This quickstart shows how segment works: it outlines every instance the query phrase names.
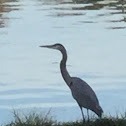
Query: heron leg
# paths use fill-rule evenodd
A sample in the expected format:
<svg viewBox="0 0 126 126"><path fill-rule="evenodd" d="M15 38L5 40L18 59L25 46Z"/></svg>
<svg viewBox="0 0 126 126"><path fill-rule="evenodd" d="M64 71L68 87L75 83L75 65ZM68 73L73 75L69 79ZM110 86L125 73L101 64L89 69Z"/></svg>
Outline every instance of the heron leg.
<svg viewBox="0 0 126 126"><path fill-rule="evenodd" d="M81 105L80 107L83 119L83 123L85 123L85 120L83 111Z"/></svg>
<svg viewBox="0 0 126 126"><path fill-rule="evenodd" d="M89 110L87 108L87 111L88 121L89 123Z"/></svg>

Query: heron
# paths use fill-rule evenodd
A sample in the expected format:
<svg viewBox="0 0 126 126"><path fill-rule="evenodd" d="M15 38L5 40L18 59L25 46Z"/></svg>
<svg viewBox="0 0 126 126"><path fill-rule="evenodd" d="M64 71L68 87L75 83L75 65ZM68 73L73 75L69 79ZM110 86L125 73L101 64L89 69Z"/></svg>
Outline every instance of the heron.
<svg viewBox="0 0 126 126"><path fill-rule="evenodd" d="M61 74L64 80L70 89L73 97L75 99L79 106L82 114L83 124L85 121L85 119L83 111L82 107L83 108L87 109L88 119L89 122L89 115L88 110L90 110L94 112L100 119L102 116L103 111L100 105L97 97L95 93L91 87L83 80L77 77L71 77L67 70L66 66L67 58L67 52L65 48L62 44L56 43L57 44L49 45L45 45L39 46L45 48L60 50L58 51L60 51L62 55L62 59L60 63L60 68Z"/></svg>

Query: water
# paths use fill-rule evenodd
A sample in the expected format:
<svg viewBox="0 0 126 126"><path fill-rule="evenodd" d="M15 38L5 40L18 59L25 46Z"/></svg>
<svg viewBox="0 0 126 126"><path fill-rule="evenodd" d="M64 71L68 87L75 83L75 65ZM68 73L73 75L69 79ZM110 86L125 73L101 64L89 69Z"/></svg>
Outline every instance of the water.
<svg viewBox="0 0 126 126"><path fill-rule="evenodd" d="M80 77L90 84L95 91L100 101L100 103L104 110L105 114L115 115L117 112L122 113L125 111L126 101L126 68L125 70L126 58L125 54L126 52L126 27L125 2L113 1L107 0L100 2L87 2L82 3L82 1L58 0L40 0L36 1L32 0L17 0L9 2L8 0L1 2L0 19L0 114L0 123L5 123L11 121L13 118L13 109L18 109L27 111L35 109L37 111L48 111L51 107L51 113L53 117L59 121L73 121L77 119L81 119L81 113L78 106L71 96L70 91L64 82L60 74L59 64L61 57L60 53L57 51L39 48L40 45L48 44L61 43L67 48L68 54L68 59L67 66L71 76L76 76Z"/></svg>

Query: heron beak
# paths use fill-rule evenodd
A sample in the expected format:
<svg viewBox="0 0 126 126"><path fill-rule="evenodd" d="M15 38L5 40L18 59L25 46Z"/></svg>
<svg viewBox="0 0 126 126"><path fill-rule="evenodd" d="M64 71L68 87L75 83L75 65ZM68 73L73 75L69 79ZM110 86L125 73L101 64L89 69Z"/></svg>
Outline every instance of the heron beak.
<svg viewBox="0 0 126 126"><path fill-rule="evenodd" d="M39 47L47 48L51 48L53 47L48 45L44 45Z"/></svg>

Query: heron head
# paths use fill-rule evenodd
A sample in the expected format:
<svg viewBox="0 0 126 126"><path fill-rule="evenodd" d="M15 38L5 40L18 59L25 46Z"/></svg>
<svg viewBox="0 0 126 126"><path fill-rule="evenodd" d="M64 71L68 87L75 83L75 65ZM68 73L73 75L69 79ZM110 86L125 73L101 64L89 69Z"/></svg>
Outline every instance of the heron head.
<svg viewBox="0 0 126 126"><path fill-rule="evenodd" d="M58 43L57 44L49 45L44 45L39 47L41 47L53 49L62 50L63 47L64 49L63 45L62 45Z"/></svg>

